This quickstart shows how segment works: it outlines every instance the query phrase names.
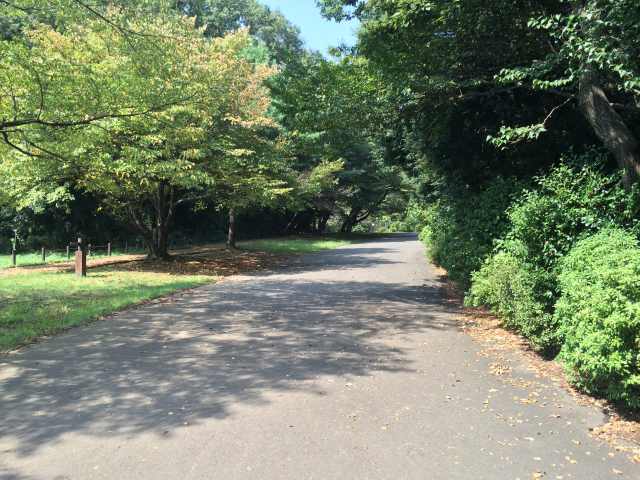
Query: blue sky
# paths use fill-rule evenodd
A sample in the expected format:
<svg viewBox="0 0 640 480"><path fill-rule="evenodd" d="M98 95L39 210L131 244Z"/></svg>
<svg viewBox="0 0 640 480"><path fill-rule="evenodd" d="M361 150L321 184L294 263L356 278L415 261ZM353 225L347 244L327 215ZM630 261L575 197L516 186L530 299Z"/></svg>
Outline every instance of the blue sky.
<svg viewBox="0 0 640 480"><path fill-rule="evenodd" d="M338 23L326 20L321 16L320 11L316 4L315 0L259 0L264 4L283 13L291 22L299 27L307 47L316 50L326 53L328 48L344 43L350 46L355 44L356 38L355 31L357 27L357 22L348 22Z"/></svg>

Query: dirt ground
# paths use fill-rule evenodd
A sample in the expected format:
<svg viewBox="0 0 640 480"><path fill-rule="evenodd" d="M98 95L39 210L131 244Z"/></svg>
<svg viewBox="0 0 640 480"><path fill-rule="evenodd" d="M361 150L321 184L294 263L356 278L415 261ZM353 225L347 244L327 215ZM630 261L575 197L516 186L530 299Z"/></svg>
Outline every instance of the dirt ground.
<svg viewBox="0 0 640 480"><path fill-rule="evenodd" d="M146 255L123 255L87 261L87 269L93 269L117 266L118 270L137 271L147 271L191 275L210 275L222 277L281 265L286 257L269 253L237 250L231 251L218 244L213 244L184 249L171 251L172 259L168 261L147 260ZM27 266L0 270L0 276L18 275L27 273L44 272L62 272L74 270L74 262L66 262L46 265Z"/></svg>

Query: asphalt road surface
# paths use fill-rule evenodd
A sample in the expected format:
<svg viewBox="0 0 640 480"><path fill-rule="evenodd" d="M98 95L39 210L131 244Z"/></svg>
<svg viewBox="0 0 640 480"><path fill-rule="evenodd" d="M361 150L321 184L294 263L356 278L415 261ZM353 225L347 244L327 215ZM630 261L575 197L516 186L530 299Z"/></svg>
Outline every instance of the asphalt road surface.
<svg viewBox="0 0 640 480"><path fill-rule="evenodd" d="M603 423L603 414L593 407L579 406L565 391L549 382L541 394L547 400L526 405L526 379L533 376L524 362L514 361L512 369L524 382L505 382L489 370L491 359L479 354L481 347L459 329L455 310L442 301L437 271L426 263L423 248L414 235L399 235L304 257L290 267L273 273L239 277L176 296L170 300L151 304L51 339L0 359L0 478L18 480L108 479L112 480L271 479L338 479L495 480L640 478L640 467L588 435L588 429Z"/></svg>

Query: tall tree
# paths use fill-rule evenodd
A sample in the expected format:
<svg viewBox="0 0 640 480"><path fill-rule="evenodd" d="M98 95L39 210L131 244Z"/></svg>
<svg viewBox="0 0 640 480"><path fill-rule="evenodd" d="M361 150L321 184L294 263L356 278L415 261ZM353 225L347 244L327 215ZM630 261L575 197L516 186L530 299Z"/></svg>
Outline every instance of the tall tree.
<svg viewBox="0 0 640 480"><path fill-rule="evenodd" d="M138 41L118 34L104 22L92 21L63 35L41 26L38 31L42 57L46 59L60 55L71 58L84 54L84 46L91 45L94 54L109 52L109 60L117 66L117 76L109 68L92 76L93 81L122 83L118 89L126 92L129 105L145 114L107 117L89 127L48 138L52 145L46 149L40 146L10 151L3 158L3 167L14 175L3 179L3 185L22 206L64 199L72 186L98 195L113 212L126 212L128 218L146 241L151 254L162 259L167 256L168 233L176 207L182 203L205 199L215 202L225 200L223 192L231 185L251 184L262 196L283 192L282 181L277 182L270 160L281 158L264 154L275 144L263 131L275 126L267 114L270 103L263 81L275 71L270 67L256 64L244 59L243 52L251 43L247 30L211 41L205 39L189 19L158 18L152 24L145 20L146 35ZM185 100L157 111L150 107L161 93L178 91ZM112 11L111 15L132 28L139 28L141 19L119 17L123 12Z"/></svg>
<svg viewBox="0 0 640 480"><path fill-rule="evenodd" d="M522 64L515 68L506 68L499 77L505 84L526 85L530 88L549 92L559 97L556 109L571 101L577 101L580 110L597 136L614 157L623 171L625 184L629 186L640 179L640 143L637 129L633 128L640 115L640 13L637 2L629 0L566 1L560 14L536 16L530 20L529 27L548 36L550 48L545 55L528 64ZM546 124L546 120L529 128L544 131ZM508 129L502 132L507 134L511 133Z"/></svg>

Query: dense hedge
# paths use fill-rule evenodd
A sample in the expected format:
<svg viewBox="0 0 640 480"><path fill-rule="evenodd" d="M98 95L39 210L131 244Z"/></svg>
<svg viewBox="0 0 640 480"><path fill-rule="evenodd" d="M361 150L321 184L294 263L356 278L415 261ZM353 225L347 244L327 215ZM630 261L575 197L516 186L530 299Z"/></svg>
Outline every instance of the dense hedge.
<svg viewBox="0 0 640 480"><path fill-rule="evenodd" d="M365 232L375 231L381 233L418 232L422 229L426 222L426 213L427 209L425 204L414 199L408 202L403 212L401 209L392 213L382 213L356 227L355 232L358 228L363 225Z"/></svg>
<svg viewBox="0 0 640 480"><path fill-rule="evenodd" d="M535 178L531 188L523 189L520 182L500 178L478 194L456 189L424 208L421 217L412 211L412 217L423 218L425 223L421 235L431 259L448 270L451 278L466 289L468 305L488 307L502 319L506 326L523 334L535 348L549 355L560 353L573 382L585 390L640 408L640 250L637 243L639 228L639 189L624 190L619 173L605 170L606 161L599 154L568 158L545 175Z"/></svg>
<svg viewBox="0 0 640 480"><path fill-rule="evenodd" d="M522 243L514 242L507 249L501 250L491 256L479 270L473 274L472 286L466 300L467 304L474 306L487 306L502 319L507 327L518 331L531 340L532 345L538 350L550 354L557 352L562 340L560 333L547 301L549 294L548 285L552 283L551 274L527 261L526 248Z"/></svg>
<svg viewBox="0 0 640 480"><path fill-rule="evenodd" d="M520 184L514 180L498 178L480 192L468 193L463 186L451 190L439 200L426 207L424 214L425 224L420 233L420 238L425 242L430 258L447 270L451 279L467 288L469 284L471 273L480 267L484 259L492 250L494 238L502 233L507 226L506 208L521 189Z"/></svg>
<svg viewBox="0 0 640 480"><path fill-rule="evenodd" d="M578 240L609 225L618 225L633 230L637 229L637 194L624 191L618 174L604 174L597 161L577 166L563 164L551 170L547 175L536 179L536 188L525 191L508 210L509 227L503 237L497 240L495 252L487 258L481 268L472 275L472 284L467 301L474 306L486 305L503 318L506 324L527 336L535 347L548 353L556 353L562 345L562 335L552 314L558 295L558 261L569 252Z"/></svg>
<svg viewBox="0 0 640 480"><path fill-rule="evenodd" d="M554 316L563 333L565 339L560 356L573 382L588 392L597 393L635 408L640 408L640 247L635 236L620 229L606 229L579 242L575 247L560 263L559 281L561 296L557 303Z"/></svg>

